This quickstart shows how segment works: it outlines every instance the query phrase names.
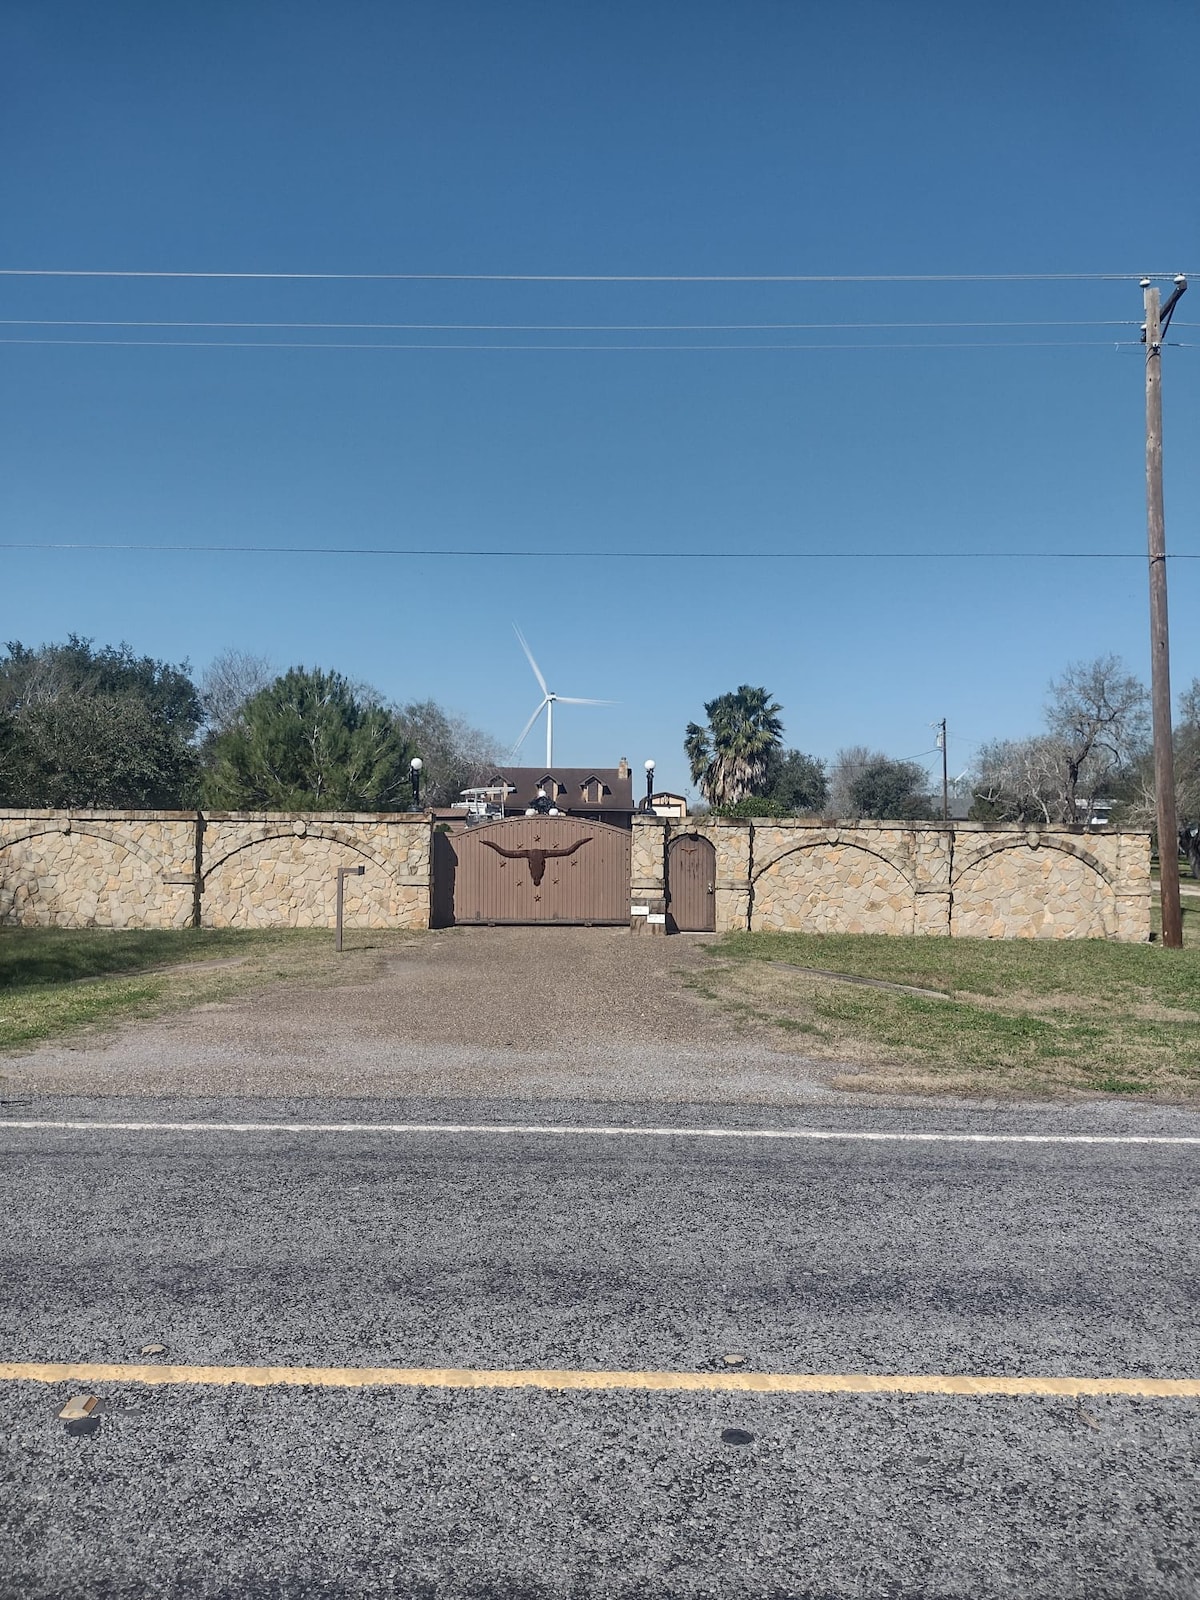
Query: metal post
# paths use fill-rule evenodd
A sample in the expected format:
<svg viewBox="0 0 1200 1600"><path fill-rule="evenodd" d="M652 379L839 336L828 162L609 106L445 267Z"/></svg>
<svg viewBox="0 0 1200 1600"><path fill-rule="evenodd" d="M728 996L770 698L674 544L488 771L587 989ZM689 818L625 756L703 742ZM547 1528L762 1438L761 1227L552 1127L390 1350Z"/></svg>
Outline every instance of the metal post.
<svg viewBox="0 0 1200 1600"><path fill-rule="evenodd" d="M946 719L942 718L939 727L939 743L942 755L942 819L945 824L949 819L948 794L948 764L947 731Z"/></svg>
<svg viewBox="0 0 1200 1600"><path fill-rule="evenodd" d="M645 809L649 812L652 808L651 803L656 762L652 759L645 761L646 781Z"/></svg>
<svg viewBox="0 0 1200 1600"><path fill-rule="evenodd" d="M344 878L348 875L363 875L366 869L362 864L355 867L337 867L336 884L336 929L335 948L336 952L341 953L343 949L343 922Z"/></svg>
<svg viewBox="0 0 1200 1600"><path fill-rule="evenodd" d="M1144 279L1146 366L1146 485L1151 631L1151 688L1162 933L1162 944L1170 949L1183 947L1178 862L1178 836L1171 714L1162 447L1161 354L1163 332L1177 301L1187 287L1185 279L1177 277L1175 291L1161 311L1159 289Z"/></svg>

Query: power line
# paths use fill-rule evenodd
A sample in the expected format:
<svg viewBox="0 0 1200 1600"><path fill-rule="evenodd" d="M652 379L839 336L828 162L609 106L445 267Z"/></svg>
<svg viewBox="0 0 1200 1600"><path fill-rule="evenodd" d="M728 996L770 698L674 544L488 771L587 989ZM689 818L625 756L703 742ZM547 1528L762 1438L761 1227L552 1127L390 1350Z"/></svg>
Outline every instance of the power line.
<svg viewBox="0 0 1200 1600"><path fill-rule="evenodd" d="M602 324L506 324L279 321L229 321L25 318L0 318L0 326L15 327L128 328L367 331L565 332L666 332L965 329L996 328L1051 328L1141 327L1134 319L1090 320L1041 320L877 322Z"/></svg>
<svg viewBox="0 0 1200 1600"><path fill-rule="evenodd" d="M556 283L736 283L829 284L922 283L1140 282L1143 278L1173 280L1177 274L1133 272L868 274L598 274L328 272L94 269L0 268L0 277L62 278L314 281Z"/></svg>
<svg viewBox="0 0 1200 1600"><path fill-rule="evenodd" d="M431 548L128 543L120 542L0 541L1 550L99 552L242 554L481 559L745 561L749 560L820 561L899 560L1143 561L1145 557L1130 551L937 551L870 550L854 551L755 551L595 550ZM1200 560L1200 552L1169 554L1168 560Z"/></svg>
<svg viewBox="0 0 1200 1600"><path fill-rule="evenodd" d="M219 349L365 351L579 353L635 353L811 351L840 352L850 350L906 351L923 350L986 350L1068 348L1114 349L1124 347L1140 349L1140 341L1126 340L883 341L863 341L637 344L426 342L238 340L169 340L36 338L0 336L0 345L151 349Z"/></svg>

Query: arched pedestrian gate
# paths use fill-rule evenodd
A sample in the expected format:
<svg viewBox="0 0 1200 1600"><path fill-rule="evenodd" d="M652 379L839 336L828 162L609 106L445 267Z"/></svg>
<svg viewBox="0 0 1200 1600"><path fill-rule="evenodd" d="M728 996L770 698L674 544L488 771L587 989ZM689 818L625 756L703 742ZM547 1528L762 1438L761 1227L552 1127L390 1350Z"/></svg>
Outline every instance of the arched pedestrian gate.
<svg viewBox="0 0 1200 1600"><path fill-rule="evenodd" d="M628 925L630 910L630 831L569 817L517 817L452 833L434 835L433 886L433 922L439 926L469 923Z"/></svg>
<svg viewBox="0 0 1200 1600"><path fill-rule="evenodd" d="M670 840L667 861L667 898L668 930L674 932L691 931L710 932L715 930L715 878L716 872L715 849L711 841L697 834L685 834Z"/></svg>

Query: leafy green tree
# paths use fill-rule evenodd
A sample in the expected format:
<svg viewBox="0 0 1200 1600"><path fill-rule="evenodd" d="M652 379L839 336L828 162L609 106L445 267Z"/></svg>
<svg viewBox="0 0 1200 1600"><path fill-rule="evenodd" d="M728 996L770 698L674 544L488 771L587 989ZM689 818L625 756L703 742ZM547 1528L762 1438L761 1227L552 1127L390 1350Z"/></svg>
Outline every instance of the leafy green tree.
<svg viewBox="0 0 1200 1600"><path fill-rule="evenodd" d="M0 659L0 711L14 715L29 707L66 696L134 698L144 703L158 725L178 729L190 740L204 719L201 698L186 662L175 665L146 656L139 657L125 644L94 649L92 641L71 633L65 644L44 645L35 650L11 641Z"/></svg>
<svg viewBox="0 0 1200 1600"><path fill-rule="evenodd" d="M211 740L203 783L205 802L213 808L300 811L387 811L405 809L411 801L409 762L412 750L391 712L375 697L357 690L340 673L293 668L245 702L234 724Z"/></svg>
<svg viewBox="0 0 1200 1600"><path fill-rule="evenodd" d="M917 763L882 758L867 765L850 784L850 794L856 814L861 817L874 820L929 820L935 815L927 790L929 776Z"/></svg>
<svg viewBox="0 0 1200 1600"><path fill-rule="evenodd" d="M773 752L769 759L766 777L766 796L776 816L821 812L827 804L829 792L828 780L824 763L819 759L795 749Z"/></svg>
<svg viewBox="0 0 1200 1600"><path fill-rule="evenodd" d="M10 806L61 808L180 808L194 805L198 797L198 759L193 740L202 717L200 698L186 663L175 665L136 655L125 645L95 650L91 641L72 634L65 643L32 649L13 641L0 659L0 803Z"/></svg>
<svg viewBox="0 0 1200 1600"><path fill-rule="evenodd" d="M724 817L737 819L772 818L780 815L780 808L770 797L760 796L747 796L735 803L715 808L714 814Z"/></svg>
<svg viewBox="0 0 1200 1600"><path fill-rule="evenodd" d="M772 756L781 746L782 722L778 714L782 710L765 689L744 685L705 704L706 726L691 722L686 729L684 747L689 761L692 779L697 782L702 796L714 807L726 807L763 790Z"/></svg>

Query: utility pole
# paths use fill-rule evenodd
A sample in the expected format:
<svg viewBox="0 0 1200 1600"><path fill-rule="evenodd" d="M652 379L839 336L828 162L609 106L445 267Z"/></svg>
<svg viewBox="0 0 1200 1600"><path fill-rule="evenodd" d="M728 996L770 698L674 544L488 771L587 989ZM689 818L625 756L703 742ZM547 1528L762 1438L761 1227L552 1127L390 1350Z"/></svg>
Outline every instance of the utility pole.
<svg viewBox="0 0 1200 1600"><path fill-rule="evenodd" d="M947 823L949 819L948 800L948 769L947 726L946 719L942 718L939 723L933 724L937 730L936 746L942 753L942 821Z"/></svg>
<svg viewBox="0 0 1200 1600"><path fill-rule="evenodd" d="M1183 947L1178 860L1178 838L1172 729L1162 457L1161 350L1163 338L1177 302L1188 286L1182 274L1174 279L1174 290L1161 310L1159 290L1147 279L1142 279L1146 320L1141 334L1146 346L1146 477L1151 636L1151 685L1154 761L1160 876L1162 943L1167 948Z"/></svg>

